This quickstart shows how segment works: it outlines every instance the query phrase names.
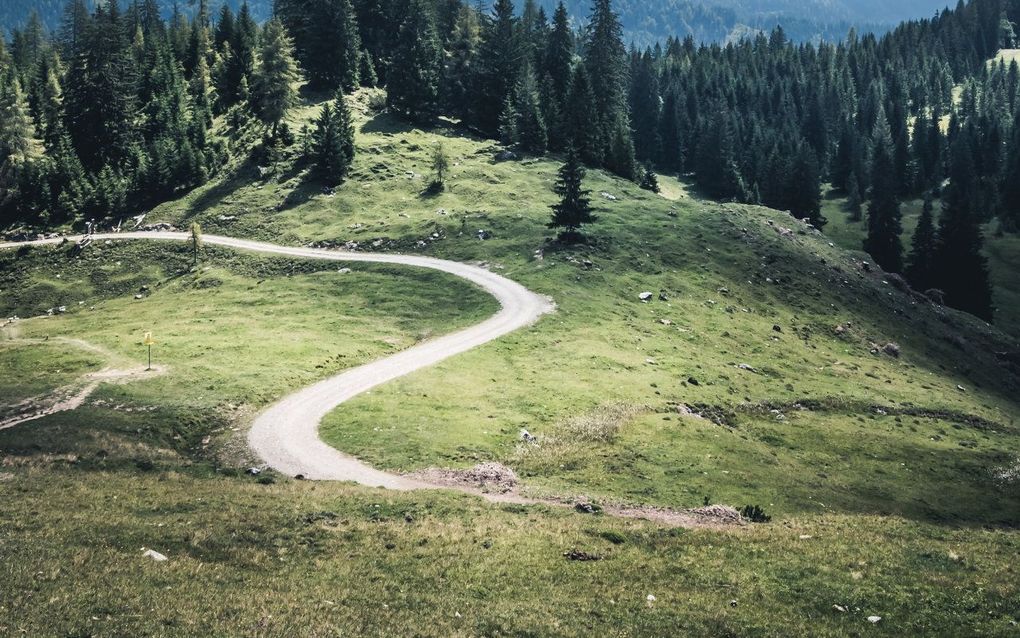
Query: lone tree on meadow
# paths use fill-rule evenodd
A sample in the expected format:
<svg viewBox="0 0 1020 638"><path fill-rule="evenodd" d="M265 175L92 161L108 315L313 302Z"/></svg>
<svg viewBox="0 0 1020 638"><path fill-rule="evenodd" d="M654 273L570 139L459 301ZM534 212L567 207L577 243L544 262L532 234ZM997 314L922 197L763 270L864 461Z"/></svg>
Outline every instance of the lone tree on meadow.
<svg viewBox="0 0 1020 638"><path fill-rule="evenodd" d="M583 225L594 223L596 219L592 212L589 196L590 191L583 189L583 182L586 172L575 149L571 145L567 150L565 165L560 168L554 190L561 198L561 202L553 206L553 217L548 227L562 229L559 235L559 240L565 243L578 243L584 240L580 230Z"/></svg>
<svg viewBox="0 0 1020 638"><path fill-rule="evenodd" d="M431 186L433 190L440 191L445 188L446 178L450 164L448 156L442 142L437 142L434 147L432 158L433 180Z"/></svg>

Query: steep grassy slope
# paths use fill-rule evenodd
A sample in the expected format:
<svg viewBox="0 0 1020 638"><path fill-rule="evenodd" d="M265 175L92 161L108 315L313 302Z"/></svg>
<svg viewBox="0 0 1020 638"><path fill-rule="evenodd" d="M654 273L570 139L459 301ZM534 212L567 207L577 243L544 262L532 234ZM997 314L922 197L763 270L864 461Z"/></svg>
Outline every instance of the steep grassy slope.
<svg viewBox="0 0 1020 638"><path fill-rule="evenodd" d="M25 291L20 298L3 297L4 312L28 316L60 303L75 313L21 324L24 336L74 335L139 356L138 331L154 327L170 372L163 378L103 390L103 397L127 407L176 406L142 415L96 406L0 434L0 494L13 516L0 520L0 553L21 556L0 576L0 629L34 634L501 635L697 635L1010 633L1020 604L1015 563L1020 490L995 472L1018 462L1017 372L992 353L1018 350L1014 340L972 318L915 299L861 266L861 259L773 210L700 201L666 178L668 200L596 171L588 177L600 218L584 247L558 247L546 225L556 161L497 162L496 148L453 125L425 132L370 111L365 93L359 97L359 154L351 180L328 196L287 163L277 179L263 180L253 165L152 212L148 220L297 244L357 245L360 249L416 252L486 264L557 301L559 311L529 329L374 391L335 412L324 427L331 442L380 466L402 470L499 460L518 469L532 493L678 506L715 502L762 505L773 522L730 531L684 531L542 508L496 507L445 494L396 494L334 485L213 475L212 448L258 406L311 379L483 316L494 309L474 289L416 272L360 268L344 276L327 267L209 252L201 272L189 272L185 248L110 245L76 263L47 250L2 262L0 289ZM441 140L455 162L447 192L427 196L428 155ZM141 546L168 552L170 563L139 565ZM574 548L604 557L592 563L568 562L562 553ZM99 437L68 436L79 431L115 432L118 448ZM295 131L316 113L311 105L294 114ZM522 426L540 438L537 447L518 444ZM150 285L151 297L134 300L140 285Z"/></svg>

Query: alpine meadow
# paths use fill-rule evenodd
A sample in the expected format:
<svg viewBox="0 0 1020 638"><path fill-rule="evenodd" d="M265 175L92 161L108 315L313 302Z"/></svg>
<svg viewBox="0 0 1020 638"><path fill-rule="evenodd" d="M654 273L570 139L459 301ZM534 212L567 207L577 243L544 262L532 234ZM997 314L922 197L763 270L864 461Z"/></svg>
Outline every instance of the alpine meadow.
<svg viewBox="0 0 1020 638"><path fill-rule="evenodd" d="M1017 636L1020 621L1020 0L929 2L738 0L193 0L11 0L0 12L0 636L80 637L599 636Z"/></svg>

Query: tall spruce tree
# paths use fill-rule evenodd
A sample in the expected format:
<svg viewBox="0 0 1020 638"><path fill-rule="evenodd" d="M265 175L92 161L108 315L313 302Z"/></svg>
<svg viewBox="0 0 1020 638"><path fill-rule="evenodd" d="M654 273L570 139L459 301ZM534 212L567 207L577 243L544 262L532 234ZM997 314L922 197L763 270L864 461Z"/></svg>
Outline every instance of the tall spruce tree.
<svg viewBox="0 0 1020 638"><path fill-rule="evenodd" d="M587 70L584 65L578 65L575 69L570 92L563 115L564 136L566 143L576 151L583 162L589 165L601 166L604 156L604 148L601 127L594 125L599 119Z"/></svg>
<svg viewBox="0 0 1020 638"><path fill-rule="evenodd" d="M253 90L253 102L257 116L267 126L271 127L272 137L276 137L281 122L290 108L296 103L297 95L294 86L299 78L291 41L281 21L274 19L267 23L263 32L262 43L257 70L255 74Z"/></svg>
<svg viewBox="0 0 1020 638"><path fill-rule="evenodd" d="M973 208L978 186L970 131L966 129L959 134L952 147L951 158L950 181L943 194L943 208L938 231L936 254L938 288L944 291L946 302L951 306L990 321L993 315L992 297L987 262L983 254L983 241L980 216Z"/></svg>
<svg viewBox="0 0 1020 638"><path fill-rule="evenodd" d="M517 20L514 15L514 6L512 0L494 0L492 19L486 24L478 56L478 72L473 112L474 123L484 132L491 135L498 133L505 104L512 93L524 60L524 55L517 27Z"/></svg>
<svg viewBox="0 0 1020 638"><path fill-rule="evenodd" d="M124 26L116 2L98 7L86 36L86 42L76 57L72 59L66 76L64 101L66 118L66 127L83 162L88 169L97 170L107 163L118 163L128 157L132 146L137 141L136 92L137 71L132 58Z"/></svg>
<svg viewBox="0 0 1020 638"><path fill-rule="evenodd" d="M313 170L318 179L327 186L334 186L342 182L348 173L355 155L353 123L349 109L342 95L338 95L334 101L325 103L322 107L312 139L312 158Z"/></svg>
<svg viewBox="0 0 1020 638"><path fill-rule="evenodd" d="M611 0L594 0L587 33L584 62L587 68L599 118L597 125L601 127L603 139L612 142L616 137L616 131L622 122L629 124L627 97L628 75L628 60L623 38L623 29L618 16L612 9Z"/></svg>
<svg viewBox="0 0 1020 638"><path fill-rule="evenodd" d="M409 0L407 12L402 21L397 37L395 58L401 62L389 68L387 101L390 108L418 122L428 122L438 113L443 54L431 9L425 0Z"/></svg>
<svg viewBox="0 0 1020 638"><path fill-rule="evenodd" d="M932 195L928 192L925 196L922 212L912 239L911 249L907 259L906 275L911 285L916 289L925 291L936 287L936 231L933 211L934 207Z"/></svg>
<svg viewBox="0 0 1020 638"><path fill-rule="evenodd" d="M362 45L355 10L351 0L280 0L277 4L277 13L295 39L298 57L311 85L318 89L351 91L359 85Z"/></svg>
<svg viewBox="0 0 1020 638"><path fill-rule="evenodd" d="M902 229L900 203L898 198L899 186L893 158L892 138L888 121L881 107L875 118L876 122L872 140L873 153L867 224L867 235L863 247L875 260L878 265L888 272L901 273L903 268L901 235Z"/></svg>
<svg viewBox="0 0 1020 638"><path fill-rule="evenodd" d="M559 240L565 243L579 243L585 239L580 231L583 226L597 221L592 212L589 196L590 191L584 189L583 182L586 172L577 153L572 147L568 147L564 164L558 172L558 177L553 190L560 197L560 202L552 206L553 216L548 226L555 229L560 229Z"/></svg>

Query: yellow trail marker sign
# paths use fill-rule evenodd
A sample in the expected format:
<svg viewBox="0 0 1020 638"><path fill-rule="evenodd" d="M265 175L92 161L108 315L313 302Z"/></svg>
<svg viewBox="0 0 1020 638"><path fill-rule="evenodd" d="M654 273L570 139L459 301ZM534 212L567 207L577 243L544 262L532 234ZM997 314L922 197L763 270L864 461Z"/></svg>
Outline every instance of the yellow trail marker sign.
<svg viewBox="0 0 1020 638"><path fill-rule="evenodd" d="M152 347L156 342L153 338L151 332L145 332L143 339L143 345L147 346L148 352L148 364L147 371L152 369L151 363L152 359L151 355Z"/></svg>

